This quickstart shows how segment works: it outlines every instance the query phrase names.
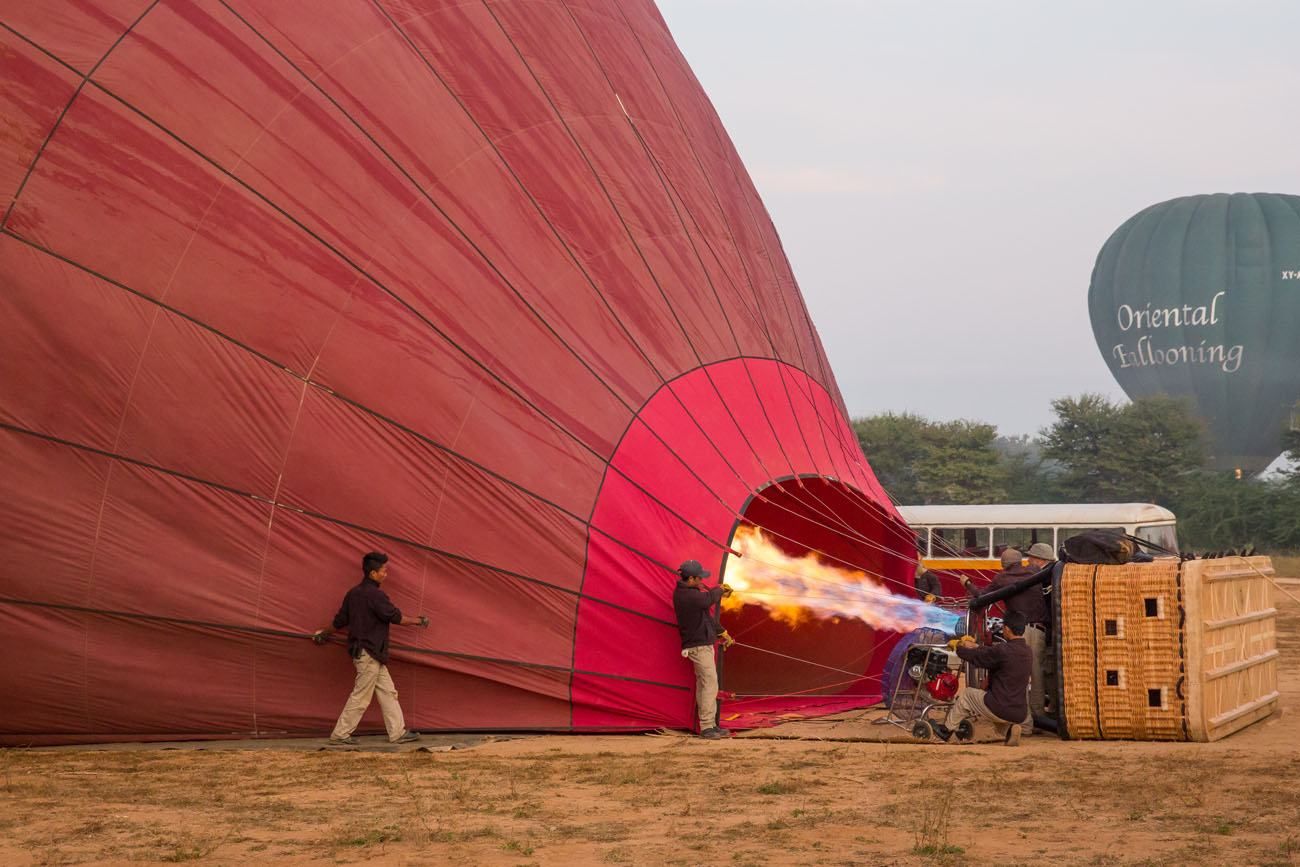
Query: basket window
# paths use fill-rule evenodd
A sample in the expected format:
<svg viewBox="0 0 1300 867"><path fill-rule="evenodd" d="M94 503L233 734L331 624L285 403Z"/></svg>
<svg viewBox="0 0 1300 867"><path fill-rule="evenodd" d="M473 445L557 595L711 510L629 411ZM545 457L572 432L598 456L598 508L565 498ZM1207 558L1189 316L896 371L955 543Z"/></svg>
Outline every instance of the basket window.
<svg viewBox="0 0 1300 867"><path fill-rule="evenodd" d="M1158 617L1160 614L1160 601L1158 597L1147 597L1143 599L1144 605L1144 613L1146 617Z"/></svg>
<svg viewBox="0 0 1300 867"><path fill-rule="evenodd" d="M1163 688L1148 689L1148 706L1151 708L1165 708L1165 689Z"/></svg>
<svg viewBox="0 0 1300 867"><path fill-rule="evenodd" d="M1106 686L1120 686L1120 672L1117 670L1105 670L1105 682Z"/></svg>
<svg viewBox="0 0 1300 867"><path fill-rule="evenodd" d="M1118 625L1118 621L1114 619L1106 619L1104 622L1104 634L1111 637L1118 636L1119 632Z"/></svg>

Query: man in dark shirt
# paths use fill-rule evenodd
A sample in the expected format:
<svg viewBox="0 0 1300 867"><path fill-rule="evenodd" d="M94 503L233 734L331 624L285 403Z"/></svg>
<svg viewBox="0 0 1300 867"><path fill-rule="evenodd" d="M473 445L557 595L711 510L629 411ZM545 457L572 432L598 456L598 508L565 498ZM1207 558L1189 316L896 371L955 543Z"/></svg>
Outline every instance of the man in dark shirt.
<svg viewBox="0 0 1300 867"><path fill-rule="evenodd" d="M682 656L690 660L694 668L696 684L696 700L700 736L709 739L725 738L729 733L716 724L718 681L714 646L721 637L727 647L732 640L721 628L712 609L725 596L732 592L724 583L711 589L702 585L702 579L711 575L697 560L687 560L677 570L680 577L674 589L673 602L681 640Z"/></svg>
<svg viewBox="0 0 1300 867"><path fill-rule="evenodd" d="M1007 612L1016 611L1024 615L1027 625L1025 639L1033 654L1033 662L1029 701L1032 714L1042 716L1045 711L1045 686L1046 638L1049 615L1046 599L1041 586L1033 585L1002 601ZM975 600L983 595L1019 582L1040 571L1047 562L1041 557L1044 553L1051 557L1051 548L1043 543L1037 543L1030 548L1029 562L1025 566L1020 550L1008 548L1001 555L1003 568L982 592L978 592L964 575L961 582ZM1033 734L1032 720L1021 732L1026 735Z"/></svg>
<svg viewBox="0 0 1300 867"><path fill-rule="evenodd" d="M419 735L406 729L397 691L387 668L390 624L427 627L430 621L426 616L404 617L380 587L388 575L387 556L380 552L369 552L362 558L363 580L348 591L331 625L314 632L313 640L323 645L334 631L346 628L348 632L348 650L353 659L356 672L353 690L329 739L330 745L355 745L357 741L352 735L376 693L378 698L390 743L406 743L418 740Z"/></svg>
<svg viewBox="0 0 1300 867"><path fill-rule="evenodd" d="M928 603L933 603L942 593L942 588L940 576L927 568L918 560L914 574L914 587L916 591L917 597Z"/></svg>
<svg viewBox="0 0 1300 867"><path fill-rule="evenodd" d="M1044 595L1042 587L1035 587L1040 608L1027 610L1028 623L1025 633L1025 639L1034 653L1034 663L1029 698L1031 712L1036 715L1045 716L1045 699L1049 664L1051 657L1047 649L1047 640L1050 624L1050 610L1048 597ZM1038 542L1030 546L1026 553L1027 571L1032 574L1040 572L1055 562L1056 556L1050 544Z"/></svg>
<svg viewBox="0 0 1300 867"><path fill-rule="evenodd" d="M933 724L934 731L944 740L949 740L954 729L964 720L970 718L988 718L1009 747L1019 745L1022 726L1030 724L1027 692L1032 664L1032 653L1023 638L1026 625L1023 614L1010 610L1005 616L1002 634L1005 641L985 647L976 646L968 635L956 649L958 657L990 672L988 691L966 686L960 690L942 725Z"/></svg>

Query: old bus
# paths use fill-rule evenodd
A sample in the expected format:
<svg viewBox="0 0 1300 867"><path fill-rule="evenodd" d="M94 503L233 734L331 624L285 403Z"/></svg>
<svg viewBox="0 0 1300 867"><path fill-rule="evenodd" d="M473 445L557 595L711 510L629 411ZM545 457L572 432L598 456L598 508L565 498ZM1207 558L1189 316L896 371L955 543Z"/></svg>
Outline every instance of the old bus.
<svg viewBox="0 0 1300 867"><path fill-rule="evenodd" d="M915 532L918 552L926 568L942 573L968 572L990 576L1000 568L1000 555L1005 548L1012 547L1024 552L1034 543L1043 542L1057 550L1063 541L1078 532L1105 528L1121 530L1171 551L1177 551L1175 514L1159 506L1140 503L1113 504L1011 504L987 505L899 506L899 512Z"/></svg>

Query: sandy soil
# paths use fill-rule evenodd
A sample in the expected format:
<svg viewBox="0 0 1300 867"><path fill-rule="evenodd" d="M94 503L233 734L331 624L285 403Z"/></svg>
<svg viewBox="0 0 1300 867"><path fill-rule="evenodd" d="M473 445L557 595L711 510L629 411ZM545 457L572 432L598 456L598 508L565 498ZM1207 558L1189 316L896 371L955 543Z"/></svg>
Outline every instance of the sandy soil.
<svg viewBox="0 0 1300 867"><path fill-rule="evenodd" d="M0 751L0 864L141 861L525 864L1163 864L1296 865L1300 856L1300 605L1279 594L1283 711L1218 744L1085 743L1035 737L1016 750L989 743L970 746L740 738L718 743L677 736L541 737L479 744L468 750L430 752L310 752L300 749Z"/></svg>

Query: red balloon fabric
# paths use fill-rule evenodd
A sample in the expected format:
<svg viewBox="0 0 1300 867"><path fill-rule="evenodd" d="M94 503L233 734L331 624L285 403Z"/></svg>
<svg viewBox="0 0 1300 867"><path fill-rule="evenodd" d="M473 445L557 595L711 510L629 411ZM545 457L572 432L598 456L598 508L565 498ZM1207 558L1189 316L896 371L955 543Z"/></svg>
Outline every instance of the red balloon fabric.
<svg viewBox="0 0 1300 867"><path fill-rule="evenodd" d="M21 662L1 672L3 743L326 733L340 710L353 674L343 654L304 639L331 616L371 548L391 554L387 591L406 614L429 613L432 629L395 629L392 668L410 728L608 730L691 725L691 667L679 654L670 598L678 562L693 557L718 574L741 521L772 529L791 552L820 551L891 581L908 576L908 534L858 448L826 358L770 219L721 124L651 0L1 0L0 179L0 456L0 526L4 526L0 622ZM740 692L723 717L753 723L767 714L859 703L874 687L890 639L856 623L824 623L802 634L745 608L757 639L724 661L723 687Z"/></svg>

